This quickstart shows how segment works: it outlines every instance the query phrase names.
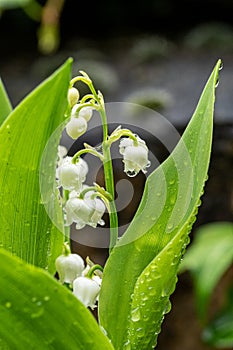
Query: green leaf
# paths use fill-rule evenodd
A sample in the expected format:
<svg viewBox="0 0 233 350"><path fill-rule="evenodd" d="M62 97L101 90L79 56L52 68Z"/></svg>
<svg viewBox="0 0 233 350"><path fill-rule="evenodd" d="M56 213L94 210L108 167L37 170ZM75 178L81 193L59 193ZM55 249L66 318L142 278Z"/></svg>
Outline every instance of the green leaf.
<svg viewBox="0 0 233 350"><path fill-rule="evenodd" d="M8 96L4 87L2 80L0 78L0 126L6 118L10 113L12 110L11 104L9 100Z"/></svg>
<svg viewBox="0 0 233 350"><path fill-rule="evenodd" d="M96 350L104 350L113 349L107 337L103 334L91 313L73 295L68 289L60 284L45 271L25 263L18 258L10 256L11 255L1 248L0 253L0 319L2 320L0 330L0 350L10 350L14 349L21 350L29 349L40 350L56 350L60 349L71 350L85 350L89 349Z"/></svg>
<svg viewBox="0 0 233 350"><path fill-rule="evenodd" d="M54 260L62 252L63 235L52 223L41 200L39 181L41 158L47 142L52 134L64 121L64 114L67 104L67 94L70 77L71 62L69 59L65 64L26 98L9 116L0 128L0 216L0 245L30 263L48 269L53 273L55 269ZM57 155L57 146L59 142L59 134L55 133L57 138L53 138L53 148L50 148L50 156L46 175L48 182L54 181ZM56 195L53 202L58 211L58 215L63 216Z"/></svg>
<svg viewBox="0 0 233 350"><path fill-rule="evenodd" d="M130 350L146 350L154 346L164 315L170 308L169 297L175 287L178 266L189 239L188 235L194 222L207 174L210 156L212 138L213 112L215 96L215 89L221 62L219 61L209 79L200 99L196 110L182 138L168 159L148 177L145 187L144 194L137 212L131 224L112 252L104 270L104 275L100 298L99 311L100 322L117 350L125 349Z"/></svg>
<svg viewBox="0 0 233 350"><path fill-rule="evenodd" d="M233 287L229 292L229 297L227 303L223 309L219 313L204 330L202 335L202 339L208 344L217 348L226 348L233 349Z"/></svg>
<svg viewBox="0 0 233 350"><path fill-rule="evenodd" d="M204 321L207 316L207 307L212 293L214 289L221 277L233 262L233 251L232 247L233 243L233 224L229 222L217 222L201 226L196 232L194 241L190 248L189 248L185 257L181 265L181 271L185 269L190 270L194 280L194 285L197 303L197 309L200 319Z"/></svg>

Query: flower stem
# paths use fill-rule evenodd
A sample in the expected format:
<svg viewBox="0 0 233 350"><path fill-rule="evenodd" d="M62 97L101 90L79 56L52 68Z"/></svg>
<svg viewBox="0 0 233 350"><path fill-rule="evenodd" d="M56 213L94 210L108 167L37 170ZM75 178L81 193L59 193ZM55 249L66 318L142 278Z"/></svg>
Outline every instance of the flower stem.
<svg viewBox="0 0 233 350"><path fill-rule="evenodd" d="M106 112L104 107L104 103L103 99L99 97L96 93L92 84L90 88L94 95L95 92L95 97L98 98L100 107L99 112L101 117L103 130L103 141L102 148L104 161L103 161L105 180L105 187L107 192L109 192L113 199L112 201L109 201L109 206L110 212L109 210L110 230L110 242L109 249L110 253L117 242L118 236L118 218L114 199L115 195L114 183L114 179L112 163L110 148L108 141L108 128Z"/></svg>
<svg viewBox="0 0 233 350"><path fill-rule="evenodd" d="M103 267L101 265L97 264L96 264L92 266L88 272L86 276L86 277L91 278L93 277L95 271L98 270L102 272L103 272Z"/></svg>
<svg viewBox="0 0 233 350"><path fill-rule="evenodd" d="M110 151L111 143L108 142L108 128L107 119L104 102L104 99L99 90L97 93L89 76L85 72L81 71L79 72L83 75L72 79L70 83L71 88L76 82L81 81L86 84L89 88L92 95L88 93L88 99L93 97L93 98L97 103L97 107L95 104L95 109L99 111L101 117L103 132L103 141L102 148L103 156L102 160L97 151L88 152L98 156L103 162L105 181L105 188L112 198L109 202L109 208L110 230L110 244L109 248L110 252L116 244L118 237L118 218L114 199L115 195L114 183L114 179L111 155ZM80 155L87 151L83 150L77 153L73 158L73 164ZM82 102L86 102L86 98L83 98ZM85 104L88 105L92 103L88 102Z"/></svg>

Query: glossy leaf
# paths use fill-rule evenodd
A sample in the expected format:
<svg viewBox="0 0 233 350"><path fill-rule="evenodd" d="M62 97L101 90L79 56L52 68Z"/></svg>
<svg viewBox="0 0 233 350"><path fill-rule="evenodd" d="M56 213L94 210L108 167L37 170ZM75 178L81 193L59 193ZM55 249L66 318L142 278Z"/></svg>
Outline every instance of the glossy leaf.
<svg viewBox="0 0 233 350"><path fill-rule="evenodd" d="M100 322L117 350L147 350L156 344L157 337L164 315L169 309L169 297L175 287L178 266L188 241L188 236L196 215L207 174L210 156L212 137L213 115L215 91L220 65L219 61L209 79L191 121L177 146L167 160L148 177L140 206L131 224L112 252L104 270L104 275L100 298L99 312Z"/></svg>
<svg viewBox="0 0 233 350"><path fill-rule="evenodd" d="M4 86L2 81L0 78L0 126L6 118L10 113L12 110L11 104L10 102Z"/></svg>
<svg viewBox="0 0 233 350"><path fill-rule="evenodd" d="M233 224L229 222L217 222L201 226L196 232L194 242L188 250L186 255L181 265L181 271L185 269L190 270L194 280L195 291L197 302L196 301L199 318L206 321L207 315L207 306L214 289L221 277L233 262Z"/></svg>
<svg viewBox="0 0 233 350"><path fill-rule="evenodd" d="M2 249L0 251L0 317L1 321L0 334L0 349L5 350L10 350L14 349L21 350L29 349L40 350L56 350L60 349L71 350L85 350L89 349L96 350L109 350L113 349L107 337L103 334L91 313L73 295L68 289L60 284L45 271L25 263L18 258L10 256L11 255Z"/></svg>
<svg viewBox="0 0 233 350"><path fill-rule="evenodd" d="M65 64L21 102L5 121L0 129L0 217L0 245L28 262L47 269L53 273L55 268L54 263L55 258L60 254L62 249L63 235L52 223L48 216L41 199L39 180L40 164L42 155L47 142L51 135L64 121L64 114L67 104L67 93L70 76L71 62L69 59ZM50 151L50 155L47 173L47 182L51 182L51 179L55 179L55 172L57 153L57 146L60 142L58 134ZM58 200L55 196L54 203L58 211L57 215L62 216L61 208L56 204Z"/></svg>

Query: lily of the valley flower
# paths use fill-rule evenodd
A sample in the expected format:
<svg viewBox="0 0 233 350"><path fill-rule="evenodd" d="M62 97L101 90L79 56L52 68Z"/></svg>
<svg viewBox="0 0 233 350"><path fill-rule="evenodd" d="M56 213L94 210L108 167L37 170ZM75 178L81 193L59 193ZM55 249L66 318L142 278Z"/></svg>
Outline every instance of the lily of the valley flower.
<svg viewBox="0 0 233 350"><path fill-rule="evenodd" d="M56 269L58 273L61 283L67 283L71 284L78 276L81 276L84 269L85 268L83 259L77 254L72 254L64 255L64 254L59 256L56 260L55 265L56 263Z"/></svg>
<svg viewBox="0 0 233 350"><path fill-rule="evenodd" d="M61 162L58 168L57 169L57 175L59 186L63 186L63 189L71 191L76 190L74 191L80 192L83 182L85 181L88 170L88 166L86 162L81 158L79 158L79 161L75 164L72 163L72 157L65 157Z"/></svg>
<svg viewBox="0 0 233 350"><path fill-rule="evenodd" d="M96 198L92 199L89 195L88 197L86 194L84 198L79 198L71 196L68 200L65 207L66 217L66 225L71 225L74 221L76 224L76 229L80 229L87 225L94 227L98 224L103 225L104 223L102 217L105 211L105 205L100 199Z"/></svg>
<svg viewBox="0 0 233 350"><path fill-rule="evenodd" d="M73 282L73 291L74 295L87 307L89 307L93 310L96 306L96 302L100 291L100 285L94 280L88 277L77 277Z"/></svg>
<svg viewBox="0 0 233 350"><path fill-rule="evenodd" d="M85 107L81 109L79 113L79 117L80 117L84 118L87 122L90 121L91 117L92 119L93 112L93 108L91 107Z"/></svg>
<svg viewBox="0 0 233 350"><path fill-rule="evenodd" d="M67 123L66 127L66 131L69 136L73 139L76 139L86 132L87 128L87 122L84 118L80 117L77 118L72 116L69 122Z"/></svg>
<svg viewBox="0 0 233 350"><path fill-rule="evenodd" d="M132 139L128 138L123 138L120 142L119 148L119 152L123 155L124 169L124 170L127 174L127 175L132 177L135 176L141 171L146 174L146 169L150 166L150 162L148 159L148 149L145 142L137 136L138 145L135 145L134 141Z"/></svg>
<svg viewBox="0 0 233 350"><path fill-rule="evenodd" d="M71 118L69 122L67 123L66 127L66 131L69 136L73 139L76 139L86 132L87 128L87 122L91 119L93 112L93 108L91 107L84 107L80 110L78 112L78 108L80 108L80 104L76 104L72 109L71 114Z"/></svg>

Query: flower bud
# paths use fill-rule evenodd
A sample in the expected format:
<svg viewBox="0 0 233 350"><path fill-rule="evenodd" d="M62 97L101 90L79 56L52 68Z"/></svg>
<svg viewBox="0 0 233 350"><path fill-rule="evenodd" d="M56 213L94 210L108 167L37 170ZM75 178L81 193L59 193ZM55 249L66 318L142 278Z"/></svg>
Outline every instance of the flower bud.
<svg viewBox="0 0 233 350"><path fill-rule="evenodd" d="M71 108L78 102L79 98L79 91L75 88L73 87L69 89L68 94L68 100L71 107Z"/></svg>
<svg viewBox="0 0 233 350"><path fill-rule="evenodd" d="M82 117L77 117L79 118L73 117L72 116L70 120L67 124L66 127L66 131L69 136L73 139L76 139L86 132L87 128L87 121Z"/></svg>
<svg viewBox="0 0 233 350"><path fill-rule="evenodd" d="M64 255L65 254L61 255L57 258L55 263L56 267L61 283L73 283L74 280L79 276L81 276L85 266L84 267L84 262L82 258L77 254L72 254Z"/></svg>
<svg viewBox="0 0 233 350"><path fill-rule="evenodd" d="M96 308L95 304L100 291L100 285L95 281L94 280L87 277L77 277L73 282L73 292L76 297L85 305L83 306L89 307L92 309Z"/></svg>
<svg viewBox="0 0 233 350"><path fill-rule="evenodd" d="M80 157L78 163L74 164L72 162L72 157L65 157L58 168L57 169L57 174L59 185L61 186L65 189L71 191L76 190L74 191L80 192L83 182L85 181L88 170L88 166L86 162L81 158Z"/></svg>
<svg viewBox="0 0 233 350"><path fill-rule="evenodd" d="M127 174L127 175L132 177L137 175L140 170L144 173L146 173L146 168L150 166L150 163L148 159L148 149L144 141L142 140L137 136L138 144L139 145L135 145L133 140L128 138L123 138L120 143L119 148L119 152L123 155L124 169L124 170Z"/></svg>

